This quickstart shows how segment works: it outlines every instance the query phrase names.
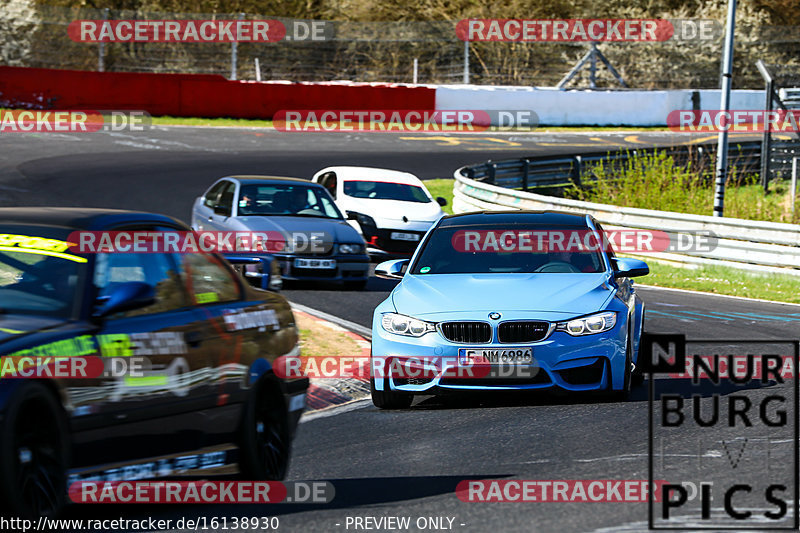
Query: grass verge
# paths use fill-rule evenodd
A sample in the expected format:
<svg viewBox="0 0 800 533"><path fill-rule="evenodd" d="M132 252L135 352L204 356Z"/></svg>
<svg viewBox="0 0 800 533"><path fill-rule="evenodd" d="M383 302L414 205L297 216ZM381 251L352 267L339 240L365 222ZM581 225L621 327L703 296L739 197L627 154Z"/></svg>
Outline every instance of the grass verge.
<svg viewBox="0 0 800 533"><path fill-rule="evenodd" d="M295 311L294 316L300 333L302 357L349 357L360 355L362 351L361 347L351 337L312 318L307 314Z"/></svg>
<svg viewBox="0 0 800 533"><path fill-rule="evenodd" d="M453 187L455 180L453 179L431 179L423 181L426 187L434 198L441 196L447 200L447 205L442 208L448 214L453 214L452 203L453 205Z"/></svg>
<svg viewBox="0 0 800 533"><path fill-rule="evenodd" d="M229 118L205 118L183 117L160 116L156 117L152 117L152 125L176 125L202 127L232 127L255 128L272 128L273 124L272 120L239 119Z"/></svg>
<svg viewBox="0 0 800 533"><path fill-rule="evenodd" d="M782 274L756 274L728 267L711 265L699 267L695 269L684 268L646 259L650 268L650 275L637 279L641 284L698 291L719 294L791 303L800 303L800 277Z"/></svg>
<svg viewBox="0 0 800 533"><path fill-rule="evenodd" d="M651 154L632 156L623 162L602 162L591 168L582 176L585 185L581 187L574 186L565 190L565 197L586 201L628 207L706 215L712 214L714 199L714 166L708 162L693 160L680 164L662 150ZM770 181L769 192L765 194L756 175L744 173L735 166L730 169L725 189L725 215L734 218L790 223L800 222L800 209L793 209L788 181L779 179Z"/></svg>

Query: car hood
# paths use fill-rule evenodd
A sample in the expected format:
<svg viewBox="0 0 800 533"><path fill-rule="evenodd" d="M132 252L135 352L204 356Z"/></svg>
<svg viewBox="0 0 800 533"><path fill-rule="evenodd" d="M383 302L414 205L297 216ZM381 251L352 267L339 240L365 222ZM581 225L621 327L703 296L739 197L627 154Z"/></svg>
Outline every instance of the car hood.
<svg viewBox="0 0 800 533"><path fill-rule="evenodd" d="M577 316L594 312L603 309L615 290L608 285L608 274L586 274L530 273L526 274L463 274L407 275L392 293L394 305L398 313L419 317L437 318L436 314L444 314L480 312L536 312L551 315Z"/></svg>
<svg viewBox="0 0 800 533"><path fill-rule="evenodd" d="M324 241L328 243L332 242L341 243L360 243L364 241L357 231L344 220L334 219L328 219L319 217L283 216L245 216L237 217L237 221L251 231L278 231L285 235L294 232L300 232L309 233L322 232L326 234Z"/></svg>
<svg viewBox="0 0 800 533"><path fill-rule="evenodd" d="M0 314L0 354L4 354L3 344L15 340L20 340L27 336L43 330L52 330L67 322L61 319L31 315L11 314Z"/></svg>
<svg viewBox="0 0 800 533"><path fill-rule="evenodd" d="M425 203L377 199L370 199L347 197L346 202L346 209L379 218L390 220L402 220L404 216L412 221L436 222L443 214L440 207L435 201Z"/></svg>

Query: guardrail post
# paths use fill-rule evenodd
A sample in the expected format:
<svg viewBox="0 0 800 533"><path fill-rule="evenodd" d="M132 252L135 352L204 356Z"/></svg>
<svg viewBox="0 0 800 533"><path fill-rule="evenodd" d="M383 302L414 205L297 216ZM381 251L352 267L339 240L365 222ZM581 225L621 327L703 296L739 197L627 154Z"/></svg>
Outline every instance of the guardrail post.
<svg viewBox="0 0 800 533"><path fill-rule="evenodd" d="M528 191L528 186L529 164L529 159L522 159L522 191Z"/></svg>
<svg viewBox="0 0 800 533"><path fill-rule="evenodd" d="M98 48L98 72L105 72L105 42L101 41ZM109 8L103 8L103 20L107 21L109 17Z"/></svg>
<svg viewBox="0 0 800 533"><path fill-rule="evenodd" d="M486 182L493 185L495 184L496 168L496 164L489 160L487 163L487 177Z"/></svg>
<svg viewBox="0 0 800 533"><path fill-rule="evenodd" d="M570 179L576 187L581 187L581 182L582 160L581 156L574 156L570 175Z"/></svg>

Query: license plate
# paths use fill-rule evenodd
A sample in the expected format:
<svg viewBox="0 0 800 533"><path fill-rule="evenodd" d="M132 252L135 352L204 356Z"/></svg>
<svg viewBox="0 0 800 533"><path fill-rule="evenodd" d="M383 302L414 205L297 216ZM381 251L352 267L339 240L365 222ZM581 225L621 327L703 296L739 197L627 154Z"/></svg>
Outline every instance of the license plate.
<svg viewBox="0 0 800 533"><path fill-rule="evenodd" d="M308 268L327 269L331 269L336 268L336 260L306 259L298 258L294 260L294 266L297 268Z"/></svg>
<svg viewBox="0 0 800 533"><path fill-rule="evenodd" d="M525 365L529 365L533 364L532 348L527 347L525 348L502 348L498 349L486 348L475 349L471 348L463 348L459 349L459 365L499 365L504 364Z"/></svg>
<svg viewBox="0 0 800 533"><path fill-rule="evenodd" d="M394 240L413 241L415 242L420 240L420 235L412 233L396 232L392 232L390 236Z"/></svg>

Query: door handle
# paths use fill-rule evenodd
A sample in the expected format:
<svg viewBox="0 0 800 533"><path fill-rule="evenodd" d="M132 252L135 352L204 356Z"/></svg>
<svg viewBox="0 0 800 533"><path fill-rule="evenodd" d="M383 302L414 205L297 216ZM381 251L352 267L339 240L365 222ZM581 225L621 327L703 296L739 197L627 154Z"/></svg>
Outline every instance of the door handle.
<svg viewBox="0 0 800 533"><path fill-rule="evenodd" d="M209 222L213 221L213 217L211 216L209 216L208 219Z"/></svg>
<svg viewBox="0 0 800 533"><path fill-rule="evenodd" d="M199 331L191 331L185 334L185 339L187 344L192 347L197 347L202 343L205 338L203 334Z"/></svg>

